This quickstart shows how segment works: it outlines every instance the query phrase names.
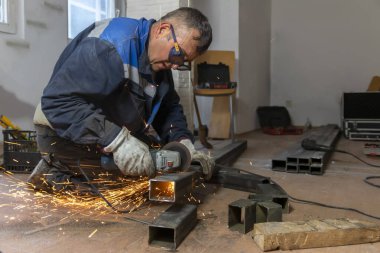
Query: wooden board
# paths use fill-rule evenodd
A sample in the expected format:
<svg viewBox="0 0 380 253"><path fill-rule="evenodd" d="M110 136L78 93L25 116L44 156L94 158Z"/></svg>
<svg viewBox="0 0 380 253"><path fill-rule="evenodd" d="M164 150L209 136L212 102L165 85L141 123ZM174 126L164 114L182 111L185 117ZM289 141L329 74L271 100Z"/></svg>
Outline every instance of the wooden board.
<svg viewBox="0 0 380 253"><path fill-rule="evenodd" d="M208 137L210 138L223 139L227 139L230 137L231 127L230 129L231 123L231 119L229 105L229 97L215 97L213 101L212 112L209 127Z"/></svg>
<svg viewBox="0 0 380 253"><path fill-rule="evenodd" d="M326 219L322 220L316 220L293 222L277 222L259 223L254 225L253 237L257 245L264 251L277 250L275 249L287 250L313 248L338 246L376 242L380 241L380 227L378 224L362 221L346 219Z"/></svg>

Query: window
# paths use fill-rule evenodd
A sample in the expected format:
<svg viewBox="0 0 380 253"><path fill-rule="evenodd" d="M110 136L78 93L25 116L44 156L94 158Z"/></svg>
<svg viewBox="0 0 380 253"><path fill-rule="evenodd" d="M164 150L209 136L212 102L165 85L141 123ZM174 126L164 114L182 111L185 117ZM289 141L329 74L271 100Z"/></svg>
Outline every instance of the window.
<svg viewBox="0 0 380 253"><path fill-rule="evenodd" d="M110 18L115 17L115 0L68 0L68 36L70 39L74 38L77 34L94 22Z"/></svg>
<svg viewBox="0 0 380 253"><path fill-rule="evenodd" d="M15 1L5 0L0 0L0 32L9 33L16 33L16 25L17 15Z"/></svg>
<svg viewBox="0 0 380 253"><path fill-rule="evenodd" d="M6 23L4 24L8 23L8 20L7 16L8 12L7 9L8 11L7 4L7 0L0 0L0 23Z"/></svg>

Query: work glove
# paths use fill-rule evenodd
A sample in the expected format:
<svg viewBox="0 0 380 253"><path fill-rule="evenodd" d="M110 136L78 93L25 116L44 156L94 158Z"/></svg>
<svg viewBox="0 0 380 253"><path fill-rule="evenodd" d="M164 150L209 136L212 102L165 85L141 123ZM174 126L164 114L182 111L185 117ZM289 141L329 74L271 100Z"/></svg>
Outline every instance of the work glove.
<svg viewBox="0 0 380 253"><path fill-rule="evenodd" d="M153 177L155 174L155 170L153 161L149 151L149 147L144 143L131 135L130 131L124 126L117 136L108 146L104 148L104 151L108 153L113 153L113 158L115 163L124 175L131 176L144 176Z"/></svg>
<svg viewBox="0 0 380 253"><path fill-rule="evenodd" d="M207 180L211 179L215 165L215 163L214 159L205 153L200 151L195 150L195 148L191 140L187 139L184 139L179 142L181 143L187 147L191 155L192 164L193 162L198 163L201 165L203 174L206 180Z"/></svg>

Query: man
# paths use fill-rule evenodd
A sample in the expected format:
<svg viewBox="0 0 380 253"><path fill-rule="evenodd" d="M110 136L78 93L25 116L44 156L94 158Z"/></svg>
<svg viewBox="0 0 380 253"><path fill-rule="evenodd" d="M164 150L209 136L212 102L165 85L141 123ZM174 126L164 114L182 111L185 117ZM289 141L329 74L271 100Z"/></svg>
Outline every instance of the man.
<svg viewBox="0 0 380 253"><path fill-rule="evenodd" d="M101 157L105 155L112 156L117 167L125 176L155 176L155 171L148 144L152 137L162 144L178 140L189 149L192 159L198 161L202 166L204 174L209 178L214 162L205 154L195 150L193 144L193 137L187 126L182 107L179 103L179 98L174 88L171 69L186 69L186 64L207 50L212 40L212 29L206 17L194 8L181 8L167 14L158 21L142 19L116 18L95 23L80 33L64 50L55 66L52 76L42 95L41 102L37 107L34 119L39 150L44 154L28 180L36 189L47 190L60 190L77 188L72 182L79 182L83 179L76 169L84 167L99 167Z"/></svg>

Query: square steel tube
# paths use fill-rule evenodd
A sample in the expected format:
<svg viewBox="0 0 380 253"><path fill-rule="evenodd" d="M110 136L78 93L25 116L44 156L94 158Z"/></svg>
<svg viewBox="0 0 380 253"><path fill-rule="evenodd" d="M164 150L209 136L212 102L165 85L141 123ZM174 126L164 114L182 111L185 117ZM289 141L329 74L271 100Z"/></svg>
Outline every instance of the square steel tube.
<svg viewBox="0 0 380 253"><path fill-rule="evenodd" d="M298 164L291 164L289 162L286 166L286 172L294 173L298 173Z"/></svg>
<svg viewBox="0 0 380 253"><path fill-rule="evenodd" d="M310 168L310 173L314 175L322 175L323 173L323 166L321 165L317 165L313 166L313 164Z"/></svg>
<svg viewBox="0 0 380 253"><path fill-rule="evenodd" d="M277 171L285 171L286 169L286 160L285 160L275 159L277 160L272 160L272 170Z"/></svg>
<svg viewBox="0 0 380 253"><path fill-rule="evenodd" d="M193 177L195 174L195 172L180 172L182 173L165 174L149 180L149 200L153 201L168 202L177 202L184 199L185 195L191 192L193 187Z"/></svg>
<svg viewBox="0 0 380 253"><path fill-rule="evenodd" d="M281 222L282 220L282 208L280 204L275 203L271 201L266 201L264 202L259 202L256 206L256 223L269 222Z"/></svg>
<svg viewBox="0 0 380 253"><path fill-rule="evenodd" d="M174 204L158 217L152 225L149 225L149 239L148 243L152 246L161 247L172 250L175 250L197 223L197 205L179 204Z"/></svg>
<svg viewBox="0 0 380 253"><path fill-rule="evenodd" d="M248 199L240 199L229 204L228 209L228 226L230 230L237 231L241 233L247 233L253 229L253 226L256 221L256 202Z"/></svg>
<svg viewBox="0 0 380 253"><path fill-rule="evenodd" d="M265 202L267 199L261 195L271 196L273 202L281 205L283 213L289 213L289 199L287 193L279 186L275 184L260 184L257 186L258 190L256 194L257 201L261 201L260 200L261 197ZM251 198L256 201L255 196L253 196L249 198Z"/></svg>
<svg viewBox="0 0 380 253"><path fill-rule="evenodd" d="M310 165L299 165L298 168L299 166L299 171L297 172L302 173L310 173Z"/></svg>

